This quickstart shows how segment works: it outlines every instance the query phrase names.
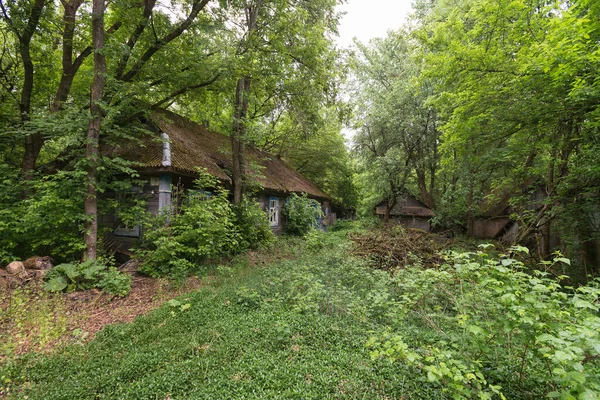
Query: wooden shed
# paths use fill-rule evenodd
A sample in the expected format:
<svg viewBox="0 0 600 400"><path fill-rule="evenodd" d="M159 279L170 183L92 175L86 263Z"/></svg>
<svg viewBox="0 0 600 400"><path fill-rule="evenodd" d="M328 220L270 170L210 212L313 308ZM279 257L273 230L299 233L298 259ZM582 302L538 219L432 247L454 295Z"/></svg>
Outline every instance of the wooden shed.
<svg viewBox="0 0 600 400"><path fill-rule="evenodd" d="M435 217L435 213L423 203L410 193L405 194L405 195L398 197L396 205L390 210L390 218L407 227L420 229L424 231L429 232L431 229L430 219ZM375 214L379 216L382 220L385 217L387 204L387 200L382 200L375 208Z"/></svg>
<svg viewBox="0 0 600 400"><path fill-rule="evenodd" d="M119 197L143 194L148 200L148 208L154 215L172 206L173 188L176 186L184 190L193 189L193 181L197 176L197 167L204 168L227 188L231 188L232 151L230 138L210 130L181 116L165 110L161 110L153 113L148 124L153 134L147 135L141 139L124 141L115 146L103 149L103 153L120 157L138 164L136 168L145 184L141 187L135 187L130 193L113 193L108 195ZM283 159L263 151L247 146L244 155L247 167L246 175L261 188L257 193L256 198L267 214L272 228L275 232L279 232L284 228L285 222L281 212L286 198L292 193L303 194L320 202L325 216L323 225L333 223L336 217L328 195L294 169ZM142 235L138 227L131 228L120 225L117 216L110 215L103 218L103 224L114 226L112 241L124 243L121 247L129 246L132 240Z"/></svg>

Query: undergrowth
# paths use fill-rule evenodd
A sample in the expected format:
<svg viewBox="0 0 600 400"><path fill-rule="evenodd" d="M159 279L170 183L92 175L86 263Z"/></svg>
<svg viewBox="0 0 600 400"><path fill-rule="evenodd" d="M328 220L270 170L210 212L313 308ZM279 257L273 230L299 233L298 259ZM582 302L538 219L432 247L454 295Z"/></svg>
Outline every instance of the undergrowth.
<svg viewBox="0 0 600 400"><path fill-rule="evenodd" d="M280 238L273 250L233 259L231 264L214 267L217 277L195 294L184 295L132 323L108 326L91 342L82 346L72 345L53 356L28 355L11 359L0 368L5 392L15 397L55 399L65 398L207 398L305 398L431 399L454 398L596 398L598 374L598 287L564 288L548 276L526 274L521 263L509 257L491 257L483 252L448 254L446 263L435 270L412 266L393 274L368 267L367 263L349 256L348 230L340 229L333 233L311 232L303 242L295 238Z"/></svg>
<svg viewBox="0 0 600 400"><path fill-rule="evenodd" d="M62 297L44 291L41 286L33 283L26 286L12 290L4 290L0 285L0 365L3 361L13 357L16 349L26 348L32 351L43 352L51 344L66 333L68 326L68 310Z"/></svg>

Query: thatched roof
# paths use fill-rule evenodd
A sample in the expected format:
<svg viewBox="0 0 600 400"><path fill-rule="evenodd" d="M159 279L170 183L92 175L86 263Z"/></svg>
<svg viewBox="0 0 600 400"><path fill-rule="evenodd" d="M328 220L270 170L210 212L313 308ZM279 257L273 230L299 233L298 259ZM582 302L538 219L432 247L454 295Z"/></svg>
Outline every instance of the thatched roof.
<svg viewBox="0 0 600 400"><path fill-rule="evenodd" d="M143 169L157 169L190 174L195 174L197 167L206 168L209 173L218 178L226 184L231 184L230 173L232 166L231 141L229 137L208 130L204 127L176 114L165 110L152 113L151 121L163 132L168 135L171 149L171 166L164 167L163 162L163 143L159 133L144 138L140 142L132 142L115 151L118 155L128 160L138 162ZM294 192L307 194L313 197L328 199L327 195L311 182L291 167L283 160L266 152L247 146L244 154L247 166L246 173L259 183L265 189L277 192L286 193Z"/></svg>

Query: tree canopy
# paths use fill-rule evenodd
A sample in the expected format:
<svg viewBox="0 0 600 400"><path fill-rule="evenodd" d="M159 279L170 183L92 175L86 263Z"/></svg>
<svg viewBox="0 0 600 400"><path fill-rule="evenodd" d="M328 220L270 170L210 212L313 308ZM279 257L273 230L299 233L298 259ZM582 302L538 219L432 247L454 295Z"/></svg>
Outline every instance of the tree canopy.
<svg viewBox="0 0 600 400"><path fill-rule="evenodd" d="M552 251L551 230L557 232L563 246L593 257L593 244L600 234L597 218L600 202L598 155L599 135L598 27L598 4L585 0L568 2L471 0L460 3L439 0L416 2L412 21L384 39L357 45L354 69L360 93L355 121L359 129L355 147L364 165L364 175L375 175L377 179L363 179L373 196L366 206L404 190L412 192L436 211L438 227L463 227L471 234L474 218L491 217L504 210L511 210L511 217L520 227L517 240L537 247L540 256L545 257ZM432 122L429 134L423 127L423 121ZM374 162L377 172L369 168Z"/></svg>

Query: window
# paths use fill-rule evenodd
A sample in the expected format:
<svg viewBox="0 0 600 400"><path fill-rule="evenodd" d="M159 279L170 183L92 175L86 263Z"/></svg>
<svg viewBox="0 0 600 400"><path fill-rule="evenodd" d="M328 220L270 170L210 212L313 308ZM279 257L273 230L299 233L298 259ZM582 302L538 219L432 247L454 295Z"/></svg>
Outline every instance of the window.
<svg viewBox="0 0 600 400"><path fill-rule="evenodd" d="M279 198L275 197L271 197L269 200L268 213L269 211L269 222L270 226L274 227L279 225Z"/></svg>

